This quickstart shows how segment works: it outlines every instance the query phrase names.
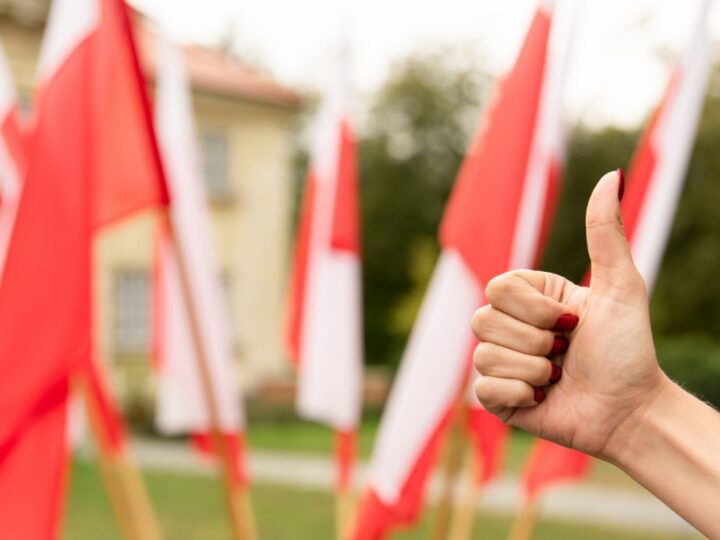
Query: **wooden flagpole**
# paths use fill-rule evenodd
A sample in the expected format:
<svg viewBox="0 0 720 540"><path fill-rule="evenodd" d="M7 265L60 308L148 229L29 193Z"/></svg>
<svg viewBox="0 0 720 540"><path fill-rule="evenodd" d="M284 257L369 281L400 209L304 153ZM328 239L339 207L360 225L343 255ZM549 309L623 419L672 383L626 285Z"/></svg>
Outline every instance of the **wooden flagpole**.
<svg viewBox="0 0 720 540"><path fill-rule="evenodd" d="M435 511L435 518L430 536L430 540L447 540L451 513L452 512L456 479L461 468L463 451L466 441L464 426L467 410L464 397L467 385L463 384L452 413L449 438L446 446L445 459L442 471L442 482L440 494Z"/></svg>
<svg viewBox="0 0 720 540"><path fill-rule="evenodd" d="M537 500L533 500L524 502L510 530L508 540L531 540L533 536L535 526L538 514L538 505Z"/></svg>
<svg viewBox="0 0 720 540"><path fill-rule="evenodd" d="M334 434L334 454L337 473L335 500L335 535L337 540L344 540L347 536L355 518L356 504L352 484L353 464L356 452L357 438L357 432L346 432L335 429Z"/></svg>
<svg viewBox="0 0 720 540"><path fill-rule="evenodd" d="M96 453L101 476L110 501L111 506L122 535L125 540L160 540L162 536L160 527L141 478L137 469L125 450L121 449L116 452L109 450L104 442L102 423L95 400L86 380L80 375L73 378L73 389L84 402L89 425L96 444Z"/></svg>
<svg viewBox="0 0 720 540"><path fill-rule="evenodd" d="M476 509L475 505L477 497L478 491L476 480L482 471L483 463L476 460L472 447L468 446L465 453L464 466L461 478L463 482L462 490L459 501L455 507L448 537L449 540L470 540L474 523Z"/></svg>
<svg viewBox="0 0 720 540"><path fill-rule="evenodd" d="M193 297L182 245L178 240L178 236L169 212L165 210L164 217L177 255L178 271L184 301L187 307L189 325L195 356L208 412L211 442L215 454L219 461L227 507L229 514L233 540L256 540L256 526L250 496L246 486L239 486L233 477L233 459L222 430L217 400L211 378L208 359L206 355L200 330L197 307Z"/></svg>
<svg viewBox="0 0 720 540"><path fill-rule="evenodd" d="M353 520L355 509L355 503L352 490L349 486L345 488L338 488L335 501L336 536L337 540L344 540L347 536L349 528Z"/></svg>

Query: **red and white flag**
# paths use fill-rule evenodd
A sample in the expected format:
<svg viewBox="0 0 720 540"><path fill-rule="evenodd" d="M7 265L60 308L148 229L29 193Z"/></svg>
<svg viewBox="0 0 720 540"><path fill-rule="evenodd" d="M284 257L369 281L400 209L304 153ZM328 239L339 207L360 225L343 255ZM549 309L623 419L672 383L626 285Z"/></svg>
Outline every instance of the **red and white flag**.
<svg viewBox="0 0 720 540"><path fill-rule="evenodd" d="M652 291L675 215L695 137L698 123L704 100L711 63L711 45L707 25L712 0L702 0L698 12L688 46L671 76L665 95L642 136L628 172L627 189L622 202L622 212L626 234L631 246L634 262L645 281L648 291Z"/></svg>
<svg viewBox="0 0 720 540"><path fill-rule="evenodd" d="M492 277L513 268L533 266L547 208L546 203L559 163L556 120L547 104L549 66L547 48L553 14L553 2L542 1L536 13L514 66L496 88L460 171L441 225L440 238L442 250L398 373L383 417L370 466L370 488L361 507L353 538L359 539L382 538L395 526L414 521L420 509L425 483L446 425L468 381L471 354L475 341L468 325L473 313L484 301L483 289Z"/></svg>
<svg viewBox="0 0 720 540"><path fill-rule="evenodd" d="M68 379L70 374L86 367L92 354L91 285L91 240L93 228L141 207L168 201L149 116L143 80L139 72L125 4L119 0L56 0L51 6L39 62L37 101L26 178L7 252L0 290L0 376L4 382L0 405L0 538L46 539L58 537L66 449L65 424Z"/></svg>
<svg viewBox="0 0 720 540"><path fill-rule="evenodd" d="M27 160L27 152L25 136L23 132L19 116L17 97L13 79L8 66L4 48L0 45L0 278L2 274L2 270L20 198Z"/></svg>
<svg viewBox="0 0 720 540"><path fill-rule="evenodd" d="M348 116L348 88L347 74L339 69L338 78L324 102L317 117L301 216L297 236L287 304L285 338L289 355L298 373L296 407L300 416L328 424L337 432L338 487L347 488L354 437L359 420L361 401L363 345L362 340L361 277L356 148Z"/></svg>
<svg viewBox="0 0 720 540"><path fill-rule="evenodd" d="M543 195L526 190L523 195L523 206L519 212L518 226L528 211L532 215L539 210L543 212L539 232L524 230L519 226L516 230L513 246L516 256L509 268L534 267L539 264L547 235L556 206L561 180L561 173L565 152L565 124L562 109L562 91L567 74L572 44L578 17L577 7L566 3L566 10L559 10L554 17L553 28L547 47L546 64L540 91L540 100L527 170L526 186L545 186ZM482 409L471 386L469 393L469 408L467 418L467 430L474 449L476 479L477 485L484 485L490 481L500 472L509 430L498 418ZM530 223L537 228L536 217Z"/></svg>
<svg viewBox="0 0 720 540"><path fill-rule="evenodd" d="M155 299L154 356L158 376L156 425L165 434L192 433L204 440L211 427L207 403L193 343L188 309L183 292L178 265L178 257L183 257L189 280L189 291L197 316L201 341L219 417L220 427L234 456L233 478L238 482L246 480L241 453L244 418L233 362L231 329L223 296L221 276L213 251L206 191L202 176L196 141L189 85L180 51L161 37L157 43L156 128L173 204L170 215L181 250L177 249L165 226L160 229L156 265Z"/></svg>
<svg viewBox="0 0 720 540"><path fill-rule="evenodd" d="M687 49L671 75L664 97L655 111L638 144L627 177L627 186L621 206L625 231L637 267L644 279L649 293L653 287L673 221L705 96L711 59L707 22L712 0L702 0ZM585 454L545 441L538 440L529 458L522 480L524 496L528 500L535 498L547 487L558 482L580 480L590 471L591 458Z"/></svg>

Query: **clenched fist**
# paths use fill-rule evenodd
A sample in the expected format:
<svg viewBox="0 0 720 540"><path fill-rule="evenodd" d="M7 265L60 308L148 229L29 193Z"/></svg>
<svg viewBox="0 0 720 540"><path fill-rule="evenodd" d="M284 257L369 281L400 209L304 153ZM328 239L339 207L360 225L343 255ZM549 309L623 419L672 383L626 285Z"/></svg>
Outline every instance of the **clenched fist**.
<svg viewBox="0 0 720 540"><path fill-rule="evenodd" d="M590 287L579 286L560 276L544 272L521 270L509 272L493 279L486 288L487 305L476 311L471 326L480 343L474 354L475 365L480 375L474 388L484 407L505 422L542 437L590 454L614 460L632 436L645 411L670 383L658 366L651 333L647 296L643 280L634 265L621 220L619 200L623 189L622 172L607 173L598 183L589 201L586 218L587 243L591 262Z"/></svg>

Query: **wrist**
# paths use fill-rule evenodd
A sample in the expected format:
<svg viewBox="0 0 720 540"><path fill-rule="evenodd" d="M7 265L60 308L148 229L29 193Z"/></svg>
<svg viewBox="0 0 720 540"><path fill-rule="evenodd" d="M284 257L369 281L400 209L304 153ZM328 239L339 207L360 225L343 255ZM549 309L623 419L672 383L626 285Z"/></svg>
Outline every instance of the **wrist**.
<svg viewBox="0 0 720 540"><path fill-rule="evenodd" d="M645 394L644 398L620 424L614 430L601 457L624 470L631 469L636 462L647 457L648 446L652 446L653 442L661 429L662 421L668 417L668 412L675 408L677 403L682 397L683 391L665 375L663 371L658 367L656 381Z"/></svg>
<svg viewBox="0 0 720 540"><path fill-rule="evenodd" d="M720 448L720 417L714 409L685 391L663 375L664 381L653 394L641 411L626 425L606 458L618 466L708 537L720 539L720 526L716 518L717 502L720 498L720 465L716 457Z"/></svg>

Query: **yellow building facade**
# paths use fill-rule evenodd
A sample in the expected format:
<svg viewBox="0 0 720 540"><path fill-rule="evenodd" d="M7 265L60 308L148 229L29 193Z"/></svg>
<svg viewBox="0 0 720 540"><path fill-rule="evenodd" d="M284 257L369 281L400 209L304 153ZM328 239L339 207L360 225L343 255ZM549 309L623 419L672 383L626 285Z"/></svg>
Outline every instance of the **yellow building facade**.
<svg viewBox="0 0 720 540"><path fill-rule="evenodd" d="M193 89L193 108L211 214L214 247L232 326L238 373L242 386L248 389L286 370L280 337L290 232L291 198L293 191L293 123L300 104L298 94L251 70L236 59L202 47L184 47L183 55ZM145 392L151 384L148 360L151 344L152 273L156 217L152 212L145 212L104 230L96 246L96 270L97 332L99 353L111 366L113 382L122 397ZM48 2L28 0L0 0L0 34L24 109L28 109ZM154 37L145 23L136 20L138 49L151 96L155 68Z"/></svg>

